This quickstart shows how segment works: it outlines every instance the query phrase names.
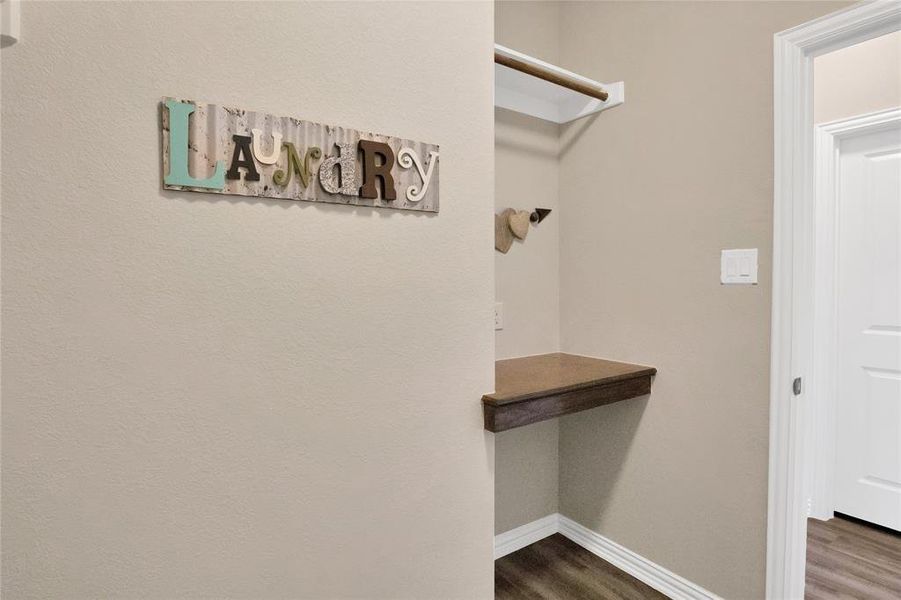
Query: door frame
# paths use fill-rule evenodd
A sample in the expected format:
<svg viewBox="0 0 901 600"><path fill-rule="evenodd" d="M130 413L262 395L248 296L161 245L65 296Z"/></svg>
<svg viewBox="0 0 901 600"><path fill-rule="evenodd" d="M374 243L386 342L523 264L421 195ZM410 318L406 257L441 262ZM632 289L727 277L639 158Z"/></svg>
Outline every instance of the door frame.
<svg viewBox="0 0 901 600"><path fill-rule="evenodd" d="M767 599L803 599L806 567L806 521L808 512L805 489L810 411L808 406L811 389L804 390L804 380L810 380L814 361L815 220L814 201L815 181L813 107L813 59L817 56L901 29L901 1L872 1L858 4L774 35L774 165L773 292L771 334L770 423L767 546ZM793 380L802 377L801 394L793 395Z"/></svg>
<svg viewBox="0 0 901 600"><path fill-rule="evenodd" d="M837 332L838 321L837 306L837 289L838 181L836 175L839 157L839 145L842 140L898 127L901 122L901 108L893 108L834 121L816 126L815 137L814 275L813 360L809 383L807 387L810 411L807 454L809 461L807 470L808 480L806 485L808 516L822 520L832 519L834 511L834 487L837 396L837 361L838 355Z"/></svg>

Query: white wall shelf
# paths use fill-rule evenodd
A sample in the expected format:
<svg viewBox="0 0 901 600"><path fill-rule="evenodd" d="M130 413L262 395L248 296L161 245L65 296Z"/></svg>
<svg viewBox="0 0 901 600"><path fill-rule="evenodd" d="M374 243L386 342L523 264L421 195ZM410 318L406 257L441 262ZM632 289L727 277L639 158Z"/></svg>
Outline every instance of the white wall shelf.
<svg viewBox="0 0 901 600"><path fill-rule="evenodd" d="M624 82L600 83L495 43L495 53L507 57L523 62L540 69L549 71L563 78L572 80L593 87L603 88L609 95L606 102L517 70L495 63L495 106L526 114L557 123L565 123L600 112L624 103Z"/></svg>

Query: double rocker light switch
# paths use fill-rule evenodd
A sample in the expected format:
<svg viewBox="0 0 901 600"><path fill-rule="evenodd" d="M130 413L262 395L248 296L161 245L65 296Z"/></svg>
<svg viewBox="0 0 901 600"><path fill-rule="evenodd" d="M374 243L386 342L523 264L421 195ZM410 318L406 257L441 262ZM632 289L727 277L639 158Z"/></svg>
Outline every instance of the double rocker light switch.
<svg viewBox="0 0 901 600"><path fill-rule="evenodd" d="M755 247L754 249L737 249L723 250L721 257L721 284L758 284L758 251Z"/></svg>

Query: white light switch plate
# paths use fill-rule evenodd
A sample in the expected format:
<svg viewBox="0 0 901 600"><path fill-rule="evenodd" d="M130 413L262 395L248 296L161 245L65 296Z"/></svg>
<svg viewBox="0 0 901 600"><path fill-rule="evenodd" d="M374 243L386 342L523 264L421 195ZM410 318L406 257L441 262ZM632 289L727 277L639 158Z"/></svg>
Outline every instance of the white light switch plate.
<svg viewBox="0 0 901 600"><path fill-rule="evenodd" d="M752 285L758 283L758 251L755 247L754 249L731 249L722 251L721 260L721 284L745 284Z"/></svg>

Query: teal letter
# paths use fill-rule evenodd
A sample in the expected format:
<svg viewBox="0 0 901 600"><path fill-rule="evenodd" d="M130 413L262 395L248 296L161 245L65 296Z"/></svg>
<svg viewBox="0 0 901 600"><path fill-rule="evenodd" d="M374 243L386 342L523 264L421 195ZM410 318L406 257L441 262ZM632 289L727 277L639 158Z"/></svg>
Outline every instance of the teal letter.
<svg viewBox="0 0 901 600"><path fill-rule="evenodd" d="M166 185L207 188L212 189L222 189L225 185L225 172L224 161L217 161L214 174L207 179L195 179L188 173L188 156L187 158L189 117L196 109L195 104L178 102L174 100L166 100L166 106L169 112L169 172L165 176L164 181Z"/></svg>

